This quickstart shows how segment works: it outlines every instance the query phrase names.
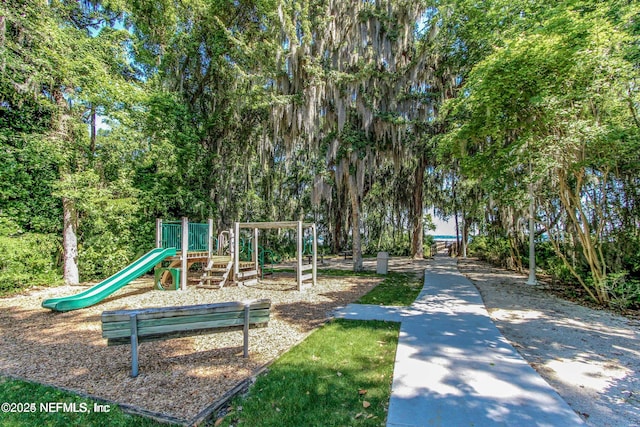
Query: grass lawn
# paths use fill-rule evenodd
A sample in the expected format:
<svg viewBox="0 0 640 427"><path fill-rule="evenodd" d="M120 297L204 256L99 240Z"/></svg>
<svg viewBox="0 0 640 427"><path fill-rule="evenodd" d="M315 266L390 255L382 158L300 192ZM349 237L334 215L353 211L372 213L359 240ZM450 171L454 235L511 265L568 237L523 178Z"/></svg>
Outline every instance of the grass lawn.
<svg viewBox="0 0 640 427"><path fill-rule="evenodd" d="M422 274L390 272L385 277L384 281L358 300L356 303L361 304L367 304L393 306L407 306L414 302L423 287L423 278Z"/></svg>
<svg viewBox="0 0 640 427"><path fill-rule="evenodd" d="M386 306L407 306L414 302L423 287L423 274L390 272L386 275L381 275L371 271L364 271L356 273L350 270L330 269L320 269L317 273L322 276L343 277L351 276L378 277L385 278L381 283L368 293L355 302L359 304L388 305Z"/></svg>
<svg viewBox="0 0 640 427"><path fill-rule="evenodd" d="M387 409L390 396L394 362L400 324L374 321L367 322L337 319L327 324L310 335L304 342L293 348L274 363L266 374L259 377L246 396L234 399L221 425L270 426L284 427L313 426L385 426Z"/></svg>
<svg viewBox="0 0 640 427"><path fill-rule="evenodd" d="M0 377L0 400L2 404L2 410L0 414L0 425L4 427L62 426L75 426L90 427L107 426L112 427L125 426L129 427L168 426L147 418L125 414L116 406L102 403L67 392L50 387L28 382L4 378Z"/></svg>
<svg viewBox="0 0 640 427"><path fill-rule="evenodd" d="M360 277L369 277L367 276L376 277L384 277L378 274L374 271L364 270L365 271L355 272L352 270L336 269L326 268L318 269L318 276L345 277L351 277L355 276Z"/></svg>

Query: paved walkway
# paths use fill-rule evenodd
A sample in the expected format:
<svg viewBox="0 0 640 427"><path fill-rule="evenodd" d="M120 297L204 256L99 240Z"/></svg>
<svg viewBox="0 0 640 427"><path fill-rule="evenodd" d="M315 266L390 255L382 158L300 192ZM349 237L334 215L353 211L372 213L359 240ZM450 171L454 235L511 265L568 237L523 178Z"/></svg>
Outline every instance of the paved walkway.
<svg viewBox="0 0 640 427"><path fill-rule="evenodd" d="M386 307L351 304L336 312L335 316L349 319L401 321L401 328L395 363L392 391L387 421L387 427L406 426L512 426L516 427L541 426L584 426L583 422L561 397L532 369L499 332L489 317L479 293L473 284L458 272L455 259L441 256L434 258L425 271L424 287L415 302L410 307Z"/></svg>

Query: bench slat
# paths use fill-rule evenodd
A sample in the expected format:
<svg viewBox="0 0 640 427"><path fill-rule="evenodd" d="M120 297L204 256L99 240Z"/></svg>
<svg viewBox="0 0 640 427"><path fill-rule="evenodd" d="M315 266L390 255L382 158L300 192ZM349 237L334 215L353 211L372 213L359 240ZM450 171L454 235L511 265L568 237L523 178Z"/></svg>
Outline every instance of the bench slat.
<svg viewBox="0 0 640 427"><path fill-rule="evenodd" d="M195 321L206 320L225 319L242 317L244 310L235 310L237 311L219 312L201 314L173 316L138 319L138 324L142 326L168 324L189 323ZM109 330L118 329L126 327L128 321L122 320L115 321L103 321L103 330ZM251 316L264 314L269 312L269 308L263 308L250 310L250 314Z"/></svg>
<svg viewBox="0 0 640 427"><path fill-rule="evenodd" d="M223 333L241 331L243 330L243 325L237 325L215 329L205 329L182 332L176 332L165 334L160 334L144 336L138 338L138 343L160 341L165 340L198 336L207 335L214 333ZM119 337L121 338L111 338L107 339L107 346L127 345L131 344L130 336L125 338ZM267 322L250 325L250 330L263 328L268 326Z"/></svg>
<svg viewBox="0 0 640 427"><path fill-rule="evenodd" d="M256 301L220 303L173 307L162 307L142 309L106 311L101 315L103 334L109 346L116 345L131 344L132 377L136 377L138 373L138 346L140 342L159 340L214 333L242 329L244 338L243 349L243 356L248 358L248 349L249 327L266 326L269 320L271 301L266 299Z"/></svg>
<svg viewBox="0 0 640 427"><path fill-rule="evenodd" d="M186 332L194 330L209 329L214 329L244 324L244 317L242 312L234 318L207 320L200 319L199 321L194 321L187 323L168 323L153 325L154 324L142 326L138 321L138 336L143 337L147 335L167 334L174 332ZM131 333L130 327L120 327L118 329L103 331L103 337L107 338L130 337ZM266 314L250 317L249 323L266 323L269 319L268 311ZM181 320L188 320L186 319L178 319Z"/></svg>
<svg viewBox="0 0 640 427"><path fill-rule="evenodd" d="M160 307L131 310L124 310L106 311L102 313L102 322L127 321L132 313L136 313L139 320L148 319L170 317L187 316L220 312L239 311L244 310L244 303L240 302L229 302L227 303L220 303L173 307ZM250 310L256 309L270 308L270 300L258 300L250 303Z"/></svg>
<svg viewBox="0 0 640 427"><path fill-rule="evenodd" d="M220 313L200 314L189 316L183 316L159 318L147 319L138 320L138 328L143 329L150 326L171 325L185 324L206 321L233 319L243 318L244 315L244 311L236 311ZM102 327L103 333L124 329L129 330L130 326L129 321L110 321L102 323ZM250 310L250 321L254 318L264 316L269 314L269 309L257 309L255 310Z"/></svg>

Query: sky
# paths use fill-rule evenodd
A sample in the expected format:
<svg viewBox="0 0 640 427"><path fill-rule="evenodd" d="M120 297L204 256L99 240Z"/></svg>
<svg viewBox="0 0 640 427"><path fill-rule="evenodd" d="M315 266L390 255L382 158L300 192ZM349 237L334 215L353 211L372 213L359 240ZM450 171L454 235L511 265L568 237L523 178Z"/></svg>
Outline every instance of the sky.
<svg viewBox="0 0 640 427"><path fill-rule="evenodd" d="M444 221L434 216L434 222L436 226L436 230L433 232L429 232L429 234L438 235L455 235L455 221L452 216L448 221Z"/></svg>

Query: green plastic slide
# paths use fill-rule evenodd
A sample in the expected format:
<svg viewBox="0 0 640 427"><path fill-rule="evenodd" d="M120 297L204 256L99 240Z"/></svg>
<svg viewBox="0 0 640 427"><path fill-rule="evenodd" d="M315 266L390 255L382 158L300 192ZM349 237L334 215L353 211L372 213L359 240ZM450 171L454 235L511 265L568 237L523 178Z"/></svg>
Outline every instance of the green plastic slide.
<svg viewBox="0 0 640 427"><path fill-rule="evenodd" d="M63 312L87 307L96 304L150 270L156 265L166 258L171 256L175 256L176 252L176 248L156 248L147 253L137 260L114 275L90 288L76 295L64 297L48 299L42 302L42 307L57 311Z"/></svg>

